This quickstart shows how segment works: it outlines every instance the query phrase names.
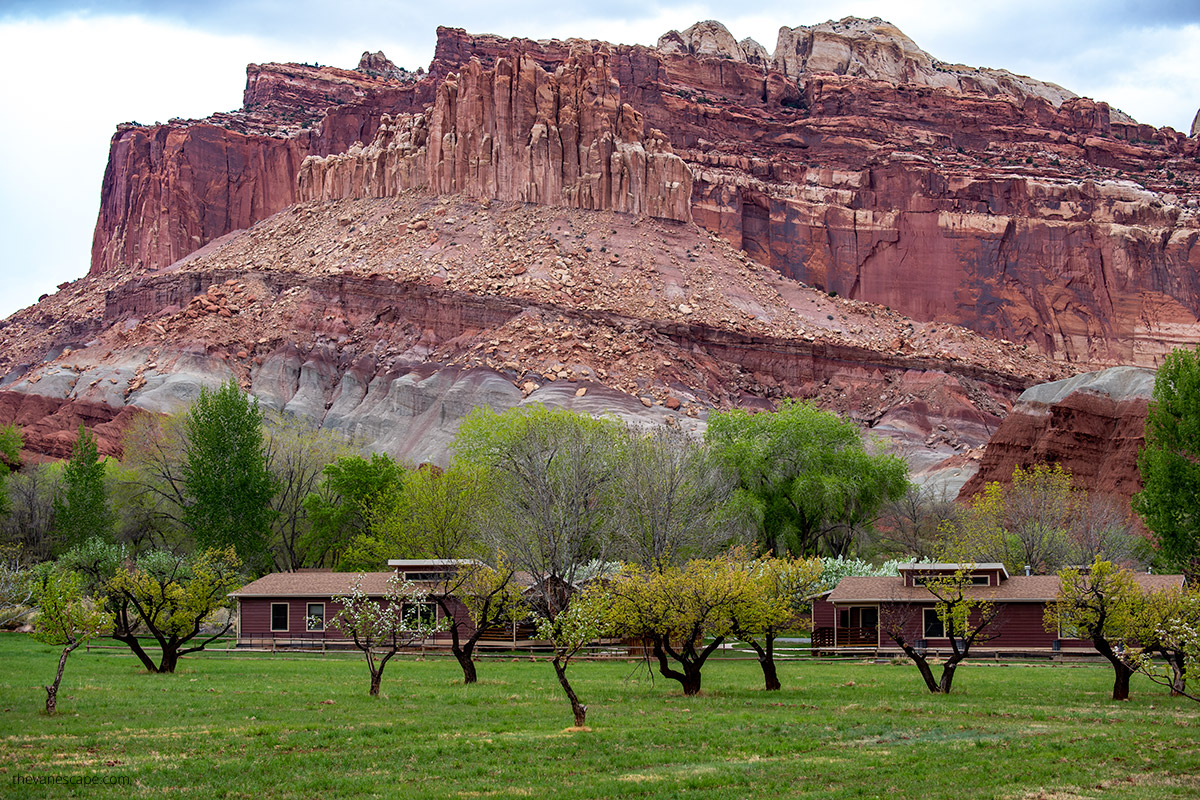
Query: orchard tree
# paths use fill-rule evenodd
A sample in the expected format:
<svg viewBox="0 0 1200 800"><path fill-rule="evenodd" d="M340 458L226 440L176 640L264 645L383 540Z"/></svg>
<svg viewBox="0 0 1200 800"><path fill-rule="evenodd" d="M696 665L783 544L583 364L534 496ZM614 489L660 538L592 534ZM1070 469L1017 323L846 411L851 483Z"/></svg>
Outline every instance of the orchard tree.
<svg viewBox="0 0 1200 800"><path fill-rule="evenodd" d="M106 541L114 540L116 518L109 505L105 485L105 463L100 459L95 436L81 424L70 457L63 468L60 479L60 492L54 503L54 531L64 550L80 545L92 538L99 538Z"/></svg>
<svg viewBox="0 0 1200 800"><path fill-rule="evenodd" d="M1157 372L1145 430L1145 445L1138 458L1143 488L1133 499L1133 507L1156 538L1162 562L1170 569L1183 571L1191 584L1200 580L1200 507L1195 499L1200 496L1200 350L1178 350L1168 355Z"/></svg>
<svg viewBox="0 0 1200 800"><path fill-rule="evenodd" d="M150 673L173 673L181 656L200 651L228 632L233 624L233 600L227 595L245 583L240 561L233 547L207 550L187 556L160 550L146 551L134 561L126 559L118 546L95 539L65 554L59 561L66 567L78 570L88 578L90 592L105 598L105 607L113 617L112 638L128 646ZM154 638L161 652L157 664L141 645L138 635L142 630Z"/></svg>
<svg viewBox="0 0 1200 800"><path fill-rule="evenodd" d="M528 573L532 582L530 599L536 611L552 621L581 581L582 571L591 561L604 561L611 548L619 518L618 508L626 442L623 427L616 422L538 405L512 408L500 414L479 407L463 420L452 445L456 463L487 473L490 493L486 533L495 549L503 553L513 566Z"/></svg>
<svg viewBox="0 0 1200 800"><path fill-rule="evenodd" d="M241 391L232 379L216 390L202 389L186 414L184 460L182 475L188 503L183 509L183 520L200 549L233 547L252 572L262 572L270 567L271 526L276 514L271 504L279 485L268 468L264 446L263 415L256 401Z"/></svg>
<svg viewBox="0 0 1200 800"><path fill-rule="evenodd" d="M1132 673L1129 634L1134 628L1133 616L1136 612L1140 591L1131 572L1117 567L1110 562L1097 559L1085 572L1075 568L1065 568L1059 572L1060 587L1057 599L1046 607L1045 626L1049 632L1071 631L1071 638L1089 639L1095 648L1111 665L1114 671L1113 700L1128 700L1129 684Z"/></svg>
<svg viewBox="0 0 1200 800"><path fill-rule="evenodd" d="M670 566L658 571L647 571L636 565L628 565L605 586L613 599L611 610L614 628L620 635L639 638L649 644L662 676L679 682L686 696L700 693L703 665L731 633L735 608L747 602L754 587L747 571L730 569L727 559L691 560L683 567Z"/></svg>
<svg viewBox="0 0 1200 800"><path fill-rule="evenodd" d="M599 586L590 588L572 596L565 610L560 610L553 619L542 616L537 617L536 634L539 639L550 641L554 649L553 666L559 682L571 705L575 727L584 728L586 721L587 706L581 703L568 679L567 669L571 660L589 644L605 634L610 626L612 599Z"/></svg>
<svg viewBox="0 0 1200 800"><path fill-rule="evenodd" d="M379 696L383 671L387 664L400 650L423 642L441 628L441 622L435 622L420 614L419 609L426 597L426 591L401 579L398 573L388 579L387 588L381 599L375 600L368 596L362 587L364 577L361 573L347 594L332 596L332 602L342 607L326 625L336 627L350 637L356 647L364 653L371 677L369 695L373 697Z"/></svg>
<svg viewBox="0 0 1200 800"><path fill-rule="evenodd" d="M963 507L944 491L929 484L922 485L910 484L900 497L884 504L881 509L877 529L878 538L887 545L890 551L917 559L936 560L943 552L947 532L957 528L963 515Z"/></svg>
<svg viewBox="0 0 1200 800"><path fill-rule="evenodd" d="M934 678L927 652L917 647L912 635L914 629L925 635L920 626L923 621L924 608L910 599L897 599L881 605L879 624L884 634L891 638L916 665L930 693L950 694L957 667L969 656L970 649L977 643L989 641L998 635L1001 624L1001 611L972 580L972 565L962 565L951 575L930 575L925 578L924 586L931 596L937 616L950 643L951 653L943 662L940 678Z"/></svg>
<svg viewBox="0 0 1200 800"><path fill-rule="evenodd" d="M485 471L465 463L456 463L444 471L427 465L407 474L400 488L378 496L372 508L366 512L371 524L371 533L357 539L347 554L347 562L367 566L385 561L388 557L429 558L448 562L440 577L429 584L430 598L441 608L451 636L451 650L462 669L465 685L478 681L473 651L486 630L521 615L525 611L520 589L513 580L514 569L507 564L502 554L492 557L483 535L491 495ZM467 610L469 619L457 611L459 602ZM482 561L491 557L496 565L495 569Z"/></svg>
<svg viewBox="0 0 1200 800"><path fill-rule="evenodd" d="M805 403L786 399L775 412L750 413L740 409L710 415L706 439L720 460L738 477L737 501L756 522L759 546L763 553L812 555L824 550L833 555L847 555L857 535L870 530L883 504L901 497L908 485L906 463L895 455L871 453L854 423Z"/></svg>
<svg viewBox="0 0 1200 800"><path fill-rule="evenodd" d="M1200 678L1200 589L1192 588L1169 588L1141 593L1133 598L1133 607L1124 636L1126 643L1120 650L1123 657L1134 670L1142 672L1152 681L1170 689L1172 696L1183 696L1200 701L1200 696L1187 692L1187 678ZM1162 659L1161 665L1153 659L1155 654Z"/></svg>
<svg viewBox="0 0 1200 800"><path fill-rule="evenodd" d="M332 562L335 567L355 569L354 565L342 565L341 559L349 544L358 537L371 532L367 513L378 501L399 491L405 474L405 468L386 454L372 453L369 459L356 455L342 456L322 468L323 479L319 487L304 499L304 508L311 527L304 545L314 559ZM362 569L374 569L378 562L373 562Z"/></svg>
<svg viewBox="0 0 1200 800"><path fill-rule="evenodd" d="M822 560L815 558L779 557L769 556L749 560L745 550L734 550L728 558L728 568L744 572L750 586L731 606L731 632L734 637L750 646L755 652L763 672L765 689L769 691L782 689L774 659L774 642L783 631L801 629L810 623L803 618L803 612L811 608L811 597L821 589Z"/></svg>
<svg viewBox="0 0 1200 800"><path fill-rule="evenodd" d="M37 608L33 635L36 640L62 649L53 683L44 687L47 693L45 709L48 716L56 713L58 692L68 657L76 649L90 639L103 634L112 627L112 616L103 607L103 599L95 600L85 596L83 578L77 573L57 567L47 562L37 572L33 579L35 604Z"/></svg>

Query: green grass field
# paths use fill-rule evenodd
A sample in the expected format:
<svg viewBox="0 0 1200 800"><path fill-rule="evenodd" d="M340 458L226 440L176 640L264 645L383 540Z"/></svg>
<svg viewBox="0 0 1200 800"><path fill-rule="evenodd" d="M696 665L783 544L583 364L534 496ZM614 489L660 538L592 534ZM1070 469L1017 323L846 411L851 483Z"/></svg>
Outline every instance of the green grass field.
<svg viewBox="0 0 1200 800"><path fill-rule="evenodd" d="M781 665L783 692L764 693L756 662L716 661L706 669L703 695L686 698L670 683L628 662L584 662L572 667L571 675L588 710L590 730L569 730L571 712L547 662L487 660L480 664L480 684L466 688L452 659L398 660L388 665L381 698L369 698L366 666L349 655L305 656L203 654L188 658L174 676L147 675L128 654L76 652L67 665L57 717L45 717L43 684L52 678L57 652L14 633L0 636L0 797L346 798L367 797L742 798L746 797L891 798L1200 798L1200 706L1138 679L1129 703L1110 702L1111 672L1099 666L966 665L960 669L953 696L930 696L912 666L804 661ZM131 778L134 785L33 786L13 782L23 776Z"/></svg>

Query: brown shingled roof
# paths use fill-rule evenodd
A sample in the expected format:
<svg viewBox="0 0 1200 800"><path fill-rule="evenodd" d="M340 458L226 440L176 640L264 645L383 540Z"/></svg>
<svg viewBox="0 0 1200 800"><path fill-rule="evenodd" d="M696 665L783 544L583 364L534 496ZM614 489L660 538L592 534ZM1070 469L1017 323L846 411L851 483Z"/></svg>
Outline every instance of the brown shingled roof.
<svg viewBox="0 0 1200 800"><path fill-rule="evenodd" d="M329 597L348 593L360 574L356 572L327 572L270 573L228 595L234 597L270 596L275 597ZM389 579L396 575L395 571L363 573L362 587L369 596L382 596L387 592Z"/></svg>
<svg viewBox="0 0 1200 800"><path fill-rule="evenodd" d="M924 587L904 586L902 577L845 577L828 596L828 601L835 604L855 602L933 602L936 598ZM965 593L996 601L1013 602L1047 602L1056 599L1059 588L1059 577L1052 576L1015 576L1001 582L999 586L966 588ZM1144 591L1182 587L1183 575L1157 575L1135 574L1135 580Z"/></svg>

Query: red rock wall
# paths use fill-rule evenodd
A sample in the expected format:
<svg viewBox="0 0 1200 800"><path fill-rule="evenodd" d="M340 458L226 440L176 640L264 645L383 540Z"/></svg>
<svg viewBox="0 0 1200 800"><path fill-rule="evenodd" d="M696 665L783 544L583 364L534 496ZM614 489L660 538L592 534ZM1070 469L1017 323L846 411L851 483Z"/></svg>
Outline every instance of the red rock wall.
<svg viewBox="0 0 1200 800"><path fill-rule="evenodd" d="M123 129L114 138L93 248L93 273L121 265L159 268L230 230L245 227L293 202L303 157L344 153L354 141L373 142L383 115L409 115L431 106L399 147L395 136L352 154L333 173L307 176L308 197L375 196L399 185L588 208L609 208L679 218L685 177L666 142L690 168L692 218L785 274L838 294L890 306L915 318L960 324L1074 362L1155 364L1172 346L1200 341L1200 143L1175 131L1116 121L1108 105L1077 97L1057 105L1041 97L992 96L828 74L786 75L741 61L579 41L538 43L441 29L430 74L415 85L373 80L354 72L291 65L250 68L244 113L214 117L214 123ZM406 163L424 146L423 163Z"/></svg>
<svg viewBox="0 0 1200 800"><path fill-rule="evenodd" d="M302 201L386 196L421 185L441 194L465 194L486 198L638 214L682 221L690 218L691 174L658 130L644 134L642 115L621 101L619 86L608 68L609 50L579 49L552 74L529 58L498 59L490 70L474 60L441 83L432 111L382 125L372 146L341 155L306 160L300 173L299 194Z"/></svg>

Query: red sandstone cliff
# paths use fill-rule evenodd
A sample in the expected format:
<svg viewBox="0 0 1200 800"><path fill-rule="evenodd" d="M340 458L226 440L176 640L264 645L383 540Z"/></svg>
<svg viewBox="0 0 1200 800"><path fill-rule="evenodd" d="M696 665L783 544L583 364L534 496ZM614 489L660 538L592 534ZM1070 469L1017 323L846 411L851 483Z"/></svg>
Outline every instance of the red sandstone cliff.
<svg viewBox="0 0 1200 800"><path fill-rule="evenodd" d="M428 76L403 79L291 64L250 67L243 112L149 128L123 126L114 138L93 248L92 271L162 267L225 233L248 226L295 201L304 158L346 153L356 141L367 147L307 169L304 197L376 197L407 185L584 208L614 209L677 218L691 173L691 217L764 264L821 289L890 306L921 320L960 324L1079 364L1154 363L1173 345L1197 342L1200 316L1200 152L1196 138L1135 123L1106 106L1020 75L941 64L882 21L847 21L782 31L771 62L754 42L736 43L717 23L665 41L659 49L578 41L536 43L441 29ZM396 128L375 141L384 114Z"/></svg>

